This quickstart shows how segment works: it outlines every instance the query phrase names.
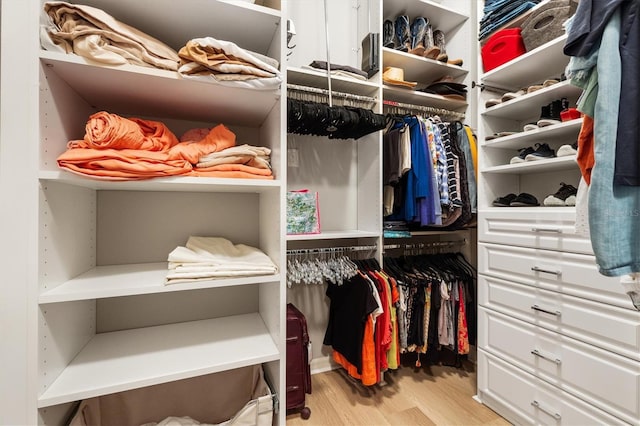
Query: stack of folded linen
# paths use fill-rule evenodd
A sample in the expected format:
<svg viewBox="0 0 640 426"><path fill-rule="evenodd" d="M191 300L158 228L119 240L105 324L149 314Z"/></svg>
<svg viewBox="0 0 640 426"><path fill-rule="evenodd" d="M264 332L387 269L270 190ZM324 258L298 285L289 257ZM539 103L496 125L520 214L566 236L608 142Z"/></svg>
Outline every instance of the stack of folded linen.
<svg viewBox="0 0 640 426"><path fill-rule="evenodd" d="M241 177L265 179L273 179L270 162L270 149L265 147L258 147L245 144L244 145L236 146L202 156L196 166L195 172L202 174L206 173L209 176L216 176L216 172L221 172L220 176L224 177L226 173L230 174L234 172L236 177Z"/></svg>
<svg viewBox="0 0 640 426"><path fill-rule="evenodd" d="M132 64L142 66L153 67L175 71L178 67L179 59L177 52L162 42L130 26L118 21L102 10L89 6L72 4L60 1L53 1L44 3L44 10L46 23L41 27L40 38L42 47L46 50L61 51L67 53L74 53L93 61L111 65Z"/></svg>
<svg viewBox="0 0 640 426"><path fill-rule="evenodd" d="M540 3L543 0L485 0L484 6L483 10L484 14L480 22L479 34L478 39L483 40L495 31L511 21L515 19Z"/></svg>
<svg viewBox="0 0 640 426"><path fill-rule="evenodd" d="M190 236L185 247L179 246L168 255L169 266L169 272L166 279L166 284L224 278L266 275L277 274L278 268L269 257L259 249L242 244L235 245L229 240L219 237L208 237Z"/></svg>
<svg viewBox="0 0 640 426"><path fill-rule="evenodd" d="M178 71L183 77L235 87L239 87L262 90L270 90L277 89L282 81L281 74L278 68L279 64L277 60L242 48L230 41L219 40L212 37L191 39L179 50L180 64Z"/></svg>

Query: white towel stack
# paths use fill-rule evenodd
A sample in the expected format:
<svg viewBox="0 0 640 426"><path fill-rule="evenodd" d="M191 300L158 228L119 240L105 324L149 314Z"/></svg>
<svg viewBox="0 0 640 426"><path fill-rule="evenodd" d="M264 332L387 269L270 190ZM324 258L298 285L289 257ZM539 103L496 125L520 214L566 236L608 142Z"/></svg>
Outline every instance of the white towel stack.
<svg viewBox="0 0 640 426"><path fill-rule="evenodd" d="M235 245L227 239L218 237L206 237L190 236L185 247L179 246L168 255L169 271L165 284L221 278L225 278L277 274L278 268L265 253L256 248L242 244Z"/></svg>

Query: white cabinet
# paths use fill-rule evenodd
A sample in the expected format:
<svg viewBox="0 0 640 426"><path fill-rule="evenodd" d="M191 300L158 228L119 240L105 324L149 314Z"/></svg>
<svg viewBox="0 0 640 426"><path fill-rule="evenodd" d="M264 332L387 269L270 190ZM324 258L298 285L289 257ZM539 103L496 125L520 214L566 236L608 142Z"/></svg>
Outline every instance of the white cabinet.
<svg viewBox="0 0 640 426"><path fill-rule="evenodd" d="M5 419L8 423L61 424L72 403L81 399L252 365L263 365L277 393L284 387L284 274L164 285L168 253L194 235L215 236L261 248L283 272L285 263L284 205L285 179L284 143L286 106L280 89L259 91L183 79L175 72L131 65L109 66L93 63L76 55L40 50L38 43L26 43L22 54L26 56L24 76L13 74L17 87L36 87L40 90L24 92L33 107L23 115L12 117L3 109L3 124L10 117L24 127L38 129L22 140L1 139L3 153L16 143L31 147L26 153L35 152L16 183L26 199L38 200L33 214L15 224L34 244L26 259L32 271L12 271L11 281L23 286L29 308L24 331L31 339L23 349L28 373L26 407L15 406L22 414ZM224 124L236 134L238 142L270 148L274 180L186 177L160 178L142 181L115 181L95 180L58 169L56 158L66 150L68 140L82 139L88 115L100 111L161 121L178 136L190 128ZM280 2L201 1L144 3L124 1L91 0L82 2L98 8L179 50L191 38L210 35L281 61L285 39ZM27 2L11 7L13 22L3 24L3 43L8 40L8 30L18 26L34 42L39 32L37 19L44 2ZM3 405L0 411L8 413L15 408ZM275 420L284 423L284 409Z"/></svg>
<svg viewBox="0 0 640 426"><path fill-rule="evenodd" d="M552 150L576 142L582 118L524 132L523 125L539 120L542 106L565 97L573 107L581 91L563 81L493 106L485 107L486 100L561 76L569 60L561 52L566 38L562 36L482 75L479 80L487 87L480 93L479 155L480 171L478 229L478 289L479 311L478 396L481 401L515 424L639 424L640 414L640 312L634 310L618 279L598 274L589 238L575 233L575 207L545 207L543 199L557 190L562 182L577 187L581 175L574 156L510 163L518 150L539 143L548 143ZM492 200L510 194L530 193L540 202L538 207L495 207Z"/></svg>

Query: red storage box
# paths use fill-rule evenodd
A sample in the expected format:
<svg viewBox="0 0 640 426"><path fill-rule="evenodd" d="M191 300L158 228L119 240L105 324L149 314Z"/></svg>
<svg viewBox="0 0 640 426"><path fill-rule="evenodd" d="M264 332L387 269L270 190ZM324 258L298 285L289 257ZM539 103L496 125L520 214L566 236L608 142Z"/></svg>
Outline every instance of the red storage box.
<svg viewBox="0 0 640 426"><path fill-rule="evenodd" d="M526 49L521 34L521 28L511 28L498 31L489 38L486 44L482 47L481 52L483 63L484 71L487 72L525 53Z"/></svg>

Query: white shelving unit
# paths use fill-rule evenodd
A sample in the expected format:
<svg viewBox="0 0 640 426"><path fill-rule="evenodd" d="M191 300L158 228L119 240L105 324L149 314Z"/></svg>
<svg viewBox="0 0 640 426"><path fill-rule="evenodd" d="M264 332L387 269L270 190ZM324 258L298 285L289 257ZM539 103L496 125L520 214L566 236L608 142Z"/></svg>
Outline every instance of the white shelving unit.
<svg viewBox="0 0 640 426"><path fill-rule="evenodd" d="M513 164L508 163L519 149L545 142L553 149L576 141L582 125L581 118L530 131L521 131L526 123L538 121L541 106L566 97L572 107L582 92L568 82L561 82L484 110L480 115L479 153L480 171L478 229L478 399L514 424L544 424L550 421L562 424L636 424L640 415L640 339L640 313L635 311L616 278L602 276L597 271L589 237L575 232L576 207L543 207L544 197L555 192L561 182L577 187L581 175L574 155ZM487 87L478 99L481 105L488 99L559 76L564 70L569 60L562 51L567 36L562 36L482 75L480 79ZM524 192L535 195L541 207L491 207L495 198ZM512 135L486 140L486 136L505 131L516 131ZM607 330L606 336L598 336L599 330Z"/></svg>
<svg viewBox="0 0 640 426"><path fill-rule="evenodd" d="M16 328L24 337L10 377L1 381L15 388L15 396L0 403L3 424L62 424L78 400L253 365L262 365L280 400L285 402L285 248L284 215L286 182L285 136L286 106L283 90L249 90L184 79L175 72L131 65L107 66L70 54L39 50L40 16L44 1L3 4L2 45L15 33L23 34L25 43L19 55L25 59L20 73L12 72L12 89L7 91L6 70L3 66L2 123L2 192L26 213L13 219L14 232L3 226L3 236L22 234L30 249L16 247L29 268L17 267L6 277L24 312L12 311ZM274 180L177 177L132 181L112 181L89 178L59 169L56 161L70 140L82 139L89 115L100 111L161 121L178 137L187 130L223 124L236 134L236 143L270 147ZM278 0L266 0L256 4L238 1L156 1L153 5L123 0L87 0L82 3L99 8L121 21L160 40L177 51L191 38L209 36L234 42L241 47L283 61L286 36L282 20L287 4ZM168 253L194 235L221 237L262 249L280 270L274 275L231 278L165 285ZM23 163L12 165L6 161L16 145L21 146ZM6 191L8 172L21 197ZM275 424L285 424L285 409L274 415ZM8 101L14 104L20 116L8 116ZM3 48L3 65L15 53Z"/></svg>

